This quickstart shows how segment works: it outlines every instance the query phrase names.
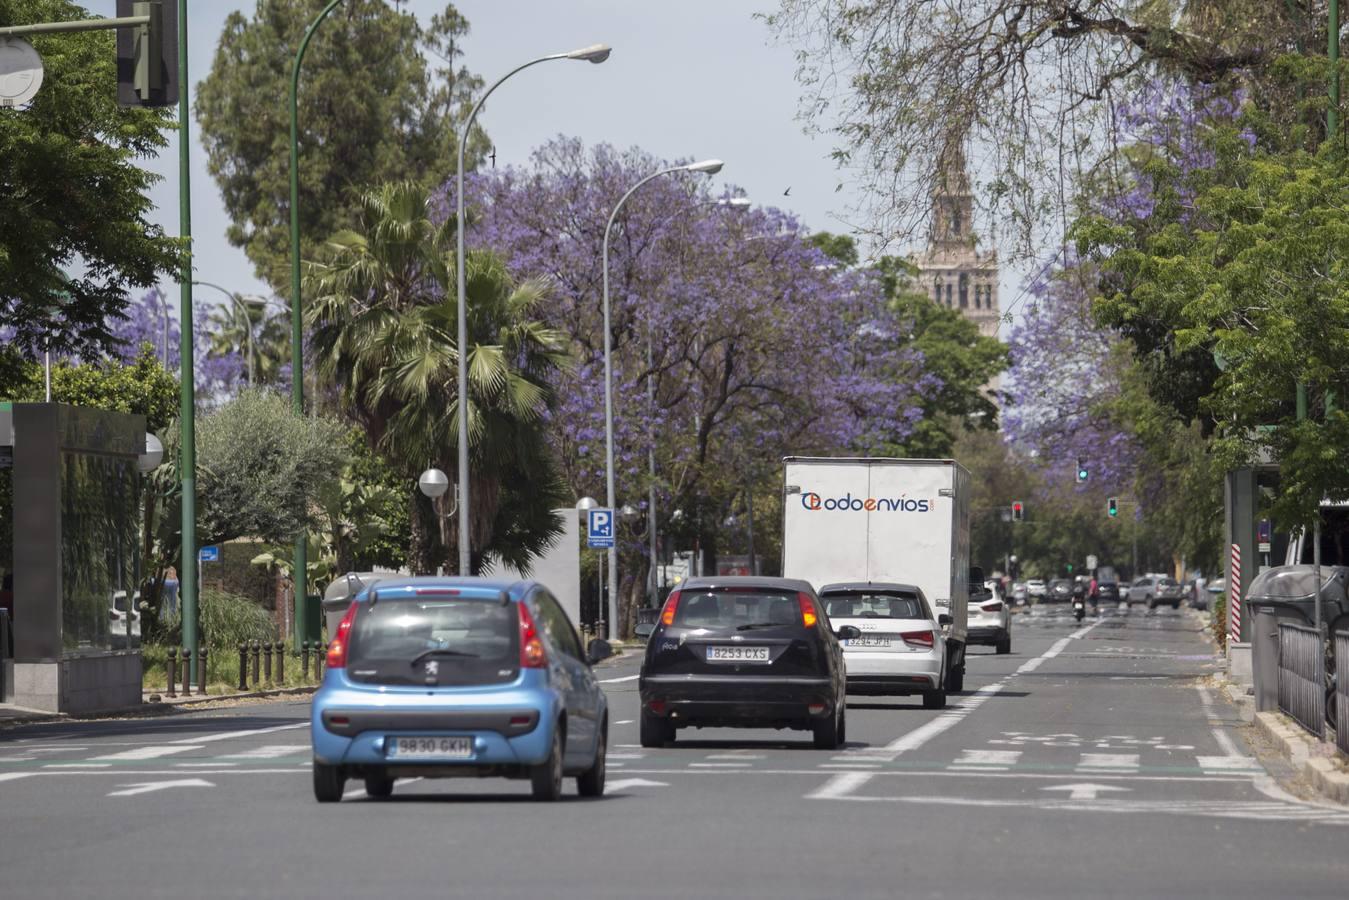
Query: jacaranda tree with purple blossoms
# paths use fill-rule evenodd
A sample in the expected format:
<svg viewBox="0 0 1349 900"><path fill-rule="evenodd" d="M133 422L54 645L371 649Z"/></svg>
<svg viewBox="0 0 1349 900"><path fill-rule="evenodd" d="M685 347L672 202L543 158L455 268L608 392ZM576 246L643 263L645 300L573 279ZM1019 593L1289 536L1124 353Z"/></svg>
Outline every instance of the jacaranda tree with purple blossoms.
<svg viewBox="0 0 1349 900"><path fill-rule="evenodd" d="M648 486L647 450L655 446L661 534L704 551L705 566L714 567L726 516L750 497L765 496L775 510L780 457L789 454L858 452L908 437L920 406L924 371L876 273L834 266L789 214L769 207L737 210L719 202L703 179L677 175L652 181L628 201L616 222L610 251L618 501L643 508ZM535 152L530 168L505 168L477 174L469 180L469 245L490 247L503 255L515 277L550 277L554 286L552 302L539 309L550 324L569 335L577 366L558 383L558 407L549 413L549 436L573 494L603 496L604 442L602 359L601 249L605 225L615 203L635 182L671 163L646 153L558 138ZM620 629L626 634L648 570L643 541L635 533L623 549ZM450 188L439 196L438 216L447 218L455 200Z"/></svg>

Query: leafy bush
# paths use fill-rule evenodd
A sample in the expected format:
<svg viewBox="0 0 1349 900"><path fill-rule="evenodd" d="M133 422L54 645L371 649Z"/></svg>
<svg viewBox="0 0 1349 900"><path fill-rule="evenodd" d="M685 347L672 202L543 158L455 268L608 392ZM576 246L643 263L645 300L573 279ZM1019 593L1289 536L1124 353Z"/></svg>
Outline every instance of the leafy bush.
<svg viewBox="0 0 1349 900"><path fill-rule="evenodd" d="M1227 610L1226 611L1227 601L1226 594L1215 596L1211 607L1212 611L1211 626L1214 639L1220 650L1225 651L1228 633Z"/></svg>
<svg viewBox="0 0 1349 900"><path fill-rule="evenodd" d="M271 613L249 599L223 591L208 588L202 590L200 598L199 625L201 638L213 653L236 649L241 641L270 641L276 639L276 630ZM182 645L181 626L178 614L165 620L163 632L170 646Z"/></svg>

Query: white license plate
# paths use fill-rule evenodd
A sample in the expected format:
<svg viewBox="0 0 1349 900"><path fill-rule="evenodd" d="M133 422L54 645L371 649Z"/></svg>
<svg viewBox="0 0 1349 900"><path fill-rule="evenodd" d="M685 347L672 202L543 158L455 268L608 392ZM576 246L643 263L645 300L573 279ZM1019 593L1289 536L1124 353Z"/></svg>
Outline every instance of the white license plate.
<svg viewBox="0 0 1349 900"><path fill-rule="evenodd" d="M392 739L392 747L388 756L399 759L462 759L471 758L473 754L473 742L471 737L398 737Z"/></svg>
<svg viewBox="0 0 1349 900"><path fill-rule="evenodd" d="M887 636L871 635L863 635L862 637L851 639L845 642L845 646L854 647L889 648L891 645L891 637Z"/></svg>
<svg viewBox="0 0 1349 900"><path fill-rule="evenodd" d="M770 663L769 647L764 646L708 646L706 650L706 657L709 662L731 662Z"/></svg>

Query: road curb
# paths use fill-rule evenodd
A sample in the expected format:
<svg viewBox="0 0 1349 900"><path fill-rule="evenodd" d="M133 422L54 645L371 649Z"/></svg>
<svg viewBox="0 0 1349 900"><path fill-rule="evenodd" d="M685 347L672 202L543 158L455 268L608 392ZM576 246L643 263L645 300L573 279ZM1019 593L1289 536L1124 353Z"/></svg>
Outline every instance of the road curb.
<svg viewBox="0 0 1349 900"><path fill-rule="evenodd" d="M1343 767L1344 757L1337 752L1336 745L1317 740L1280 711L1262 711L1256 713L1254 722L1258 730L1275 744L1294 767L1301 772L1319 793L1338 803L1349 804L1349 774Z"/></svg>
<svg viewBox="0 0 1349 900"><path fill-rule="evenodd" d="M10 718L0 717L0 731L36 724L114 719L165 717L191 712L197 707L212 703L245 701L255 699L269 699L290 695L301 696L311 694L316 690L317 686L301 686L292 688L284 688L253 692L216 695L176 699L169 702L144 702L138 705L122 707L83 714L51 713L25 710L23 715Z"/></svg>

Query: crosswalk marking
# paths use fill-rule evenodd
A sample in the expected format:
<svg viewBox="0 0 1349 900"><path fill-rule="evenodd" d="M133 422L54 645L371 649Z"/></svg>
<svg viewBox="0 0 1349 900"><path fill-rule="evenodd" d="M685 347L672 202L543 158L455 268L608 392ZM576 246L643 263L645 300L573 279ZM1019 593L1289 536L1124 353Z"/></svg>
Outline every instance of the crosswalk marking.
<svg viewBox="0 0 1349 900"><path fill-rule="evenodd" d="M310 751L310 744L288 744L286 745L266 745L242 752L222 755L217 759L234 760L273 759Z"/></svg>
<svg viewBox="0 0 1349 900"><path fill-rule="evenodd" d="M1140 764L1140 754L1082 753L1077 767L1078 771L1138 771Z"/></svg>
<svg viewBox="0 0 1349 900"><path fill-rule="evenodd" d="M1012 766L1016 765L1024 751L984 750L973 750L967 749L962 751L962 756L957 759L948 767L954 769L966 769L988 771L1003 771Z"/></svg>
<svg viewBox="0 0 1349 900"><path fill-rule="evenodd" d="M1196 757L1199 765L1206 773L1246 772L1263 773L1263 768L1253 757L1245 756L1201 756Z"/></svg>
<svg viewBox="0 0 1349 900"><path fill-rule="evenodd" d="M113 764L109 762L96 763L84 762L68 762L64 763L50 763L43 766L44 769L86 768L92 769L101 768L110 768Z"/></svg>
<svg viewBox="0 0 1349 900"><path fill-rule="evenodd" d="M115 753L91 757L89 761L107 761L111 762L149 760L184 752L203 749L201 746L184 745L168 746L155 746L151 745L135 748Z"/></svg>

